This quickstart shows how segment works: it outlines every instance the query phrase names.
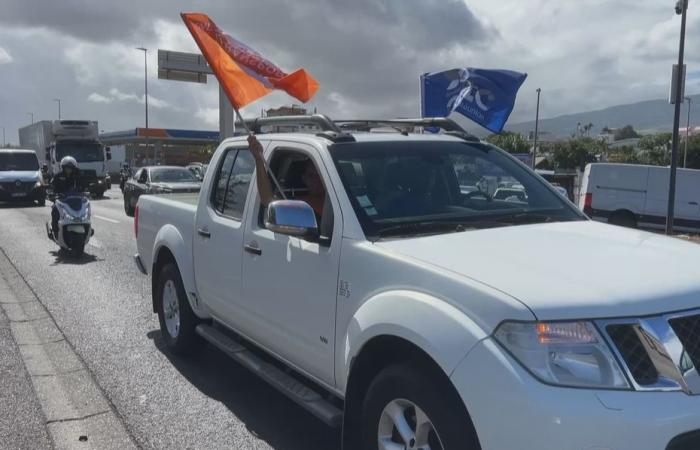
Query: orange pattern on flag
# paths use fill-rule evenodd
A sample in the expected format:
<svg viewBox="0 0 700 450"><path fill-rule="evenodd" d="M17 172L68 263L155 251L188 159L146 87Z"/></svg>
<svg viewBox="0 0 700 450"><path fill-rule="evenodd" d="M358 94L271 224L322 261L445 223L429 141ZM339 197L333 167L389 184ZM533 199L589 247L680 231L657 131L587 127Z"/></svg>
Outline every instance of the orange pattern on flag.
<svg viewBox="0 0 700 450"><path fill-rule="evenodd" d="M310 100L318 90L319 84L304 68L288 74L245 44L224 33L207 15L199 13L182 13L181 16L229 99L236 108L241 108L266 95L275 89L281 89L304 103Z"/></svg>

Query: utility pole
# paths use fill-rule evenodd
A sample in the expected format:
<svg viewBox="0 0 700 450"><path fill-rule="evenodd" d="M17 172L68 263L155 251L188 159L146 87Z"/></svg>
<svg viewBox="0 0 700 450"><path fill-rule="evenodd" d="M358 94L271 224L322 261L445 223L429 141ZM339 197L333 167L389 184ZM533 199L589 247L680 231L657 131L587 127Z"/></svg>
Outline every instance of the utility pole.
<svg viewBox="0 0 700 450"><path fill-rule="evenodd" d="M31 117L31 124L35 123L34 122L34 114L33 112L32 112L25 113Z"/></svg>
<svg viewBox="0 0 700 450"><path fill-rule="evenodd" d="M691 97L685 97L685 99L688 103L687 110L688 108L687 115L687 119L686 136L684 152L683 168L687 168L687 157L689 138L690 117L691 111L691 104L692 100Z"/></svg>
<svg viewBox="0 0 700 450"><path fill-rule="evenodd" d="M2 129L3 139L3 148L6 147L5 132L5 128L3 125Z"/></svg>
<svg viewBox="0 0 700 450"><path fill-rule="evenodd" d="M58 106L58 120L61 120L61 100L58 98L53 99L54 102L57 102Z"/></svg>
<svg viewBox="0 0 700 450"><path fill-rule="evenodd" d="M536 88L537 95L536 118L535 124L535 128L533 148L532 165L532 169L535 170L536 166L536 157L537 151L538 133L539 111L540 100L541 88Z"/></svg>
<svg viewBox="0 0 700 450"><path fill-rule="evenodd" d="M147 67L147 49L143 47L136 48L136 49L144 52L144 72L145 108L145 150L144 155L147 160L147 156L148 157L149 137L148 112L148 87L147 78L148 74ZM153 162L155 164L156 155L154 149Z"/></svg>
<svg viewBox="0 0 700 450"><path fill-rule="evenodd" d="M679 133L680 114L684 77L683 79L684 72L683 68L684 58L684 48L687 8L688 6L688 0L679 0L676 4L675 8L676 14L681 15L681 23L678 58L678 68L676 76L676 85L674 111L674 117L670 171L669 190L668 206L666 228L665 230L667 235L671 235L673 232L676 180Z"/></svg>

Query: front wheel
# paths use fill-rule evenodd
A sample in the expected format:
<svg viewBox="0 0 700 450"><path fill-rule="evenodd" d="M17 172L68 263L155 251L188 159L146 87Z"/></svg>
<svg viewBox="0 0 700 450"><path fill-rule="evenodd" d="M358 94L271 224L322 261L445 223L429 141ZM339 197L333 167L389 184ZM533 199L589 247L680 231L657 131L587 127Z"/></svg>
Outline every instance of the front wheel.
<svg viewBox="0 0 700 450"><path fill-rule="evenodd" d="M133 206L131 206L131 201L129 197L125 195L124 196L124 206L125 214L130 217L133 217L135 212Z"/></svg>
<svg viewBox="0 0 700 450"><path fill-rule="evenodd" d="M156 298L158 302L158 314L161 332L167 346L175 353L184 355L193 353L203 342L195 330L200 321L191 309L177 266L171 262L162 267L158 275Z"/></svg>
<svg viewBox="0 0 700 450"><path fill-rule="evenodd" d="M437 376L429 371L410 364L398 364L385 368L371 383L364 401L361 421L362 449L375 450L402 449L458 450L479 450L480 446L470 418L457 393L449 386L444 385L450 381Z"/></svg>

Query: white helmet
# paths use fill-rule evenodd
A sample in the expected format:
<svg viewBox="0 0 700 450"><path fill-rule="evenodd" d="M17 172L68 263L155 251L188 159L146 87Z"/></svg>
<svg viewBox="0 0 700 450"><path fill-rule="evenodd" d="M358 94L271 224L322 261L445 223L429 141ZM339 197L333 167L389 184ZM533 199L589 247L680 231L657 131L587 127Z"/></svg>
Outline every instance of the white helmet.
<svg viewBox="0 0 700 450"><path fill-rule="evenodd" d="M76 160L71 156L65 156L65 157L61 159L60 164L61 169L62 169L68 166L72 167L74 169L78 169L78 164Z"/></svg>

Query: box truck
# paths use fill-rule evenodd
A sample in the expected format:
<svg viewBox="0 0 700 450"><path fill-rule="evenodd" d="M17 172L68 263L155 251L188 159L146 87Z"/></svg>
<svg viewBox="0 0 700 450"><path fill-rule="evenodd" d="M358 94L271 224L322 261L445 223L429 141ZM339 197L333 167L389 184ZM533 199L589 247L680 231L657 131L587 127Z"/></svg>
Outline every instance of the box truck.
<svg viewBox="0 0 700 450"><path fill-rule="evenodd" d="M111 184L107 168L107 161L111 159L110 147L105 148L98 139L98 121L78 120L58 120L56 121L40 121L19 129L20 145L25 148L31 148L36 152L40 163L48 166L50 176L60 172L60 162L63 157L68 156L74 157L79 165L81 175L88 191L95 197L101 197Z"/></svg>

